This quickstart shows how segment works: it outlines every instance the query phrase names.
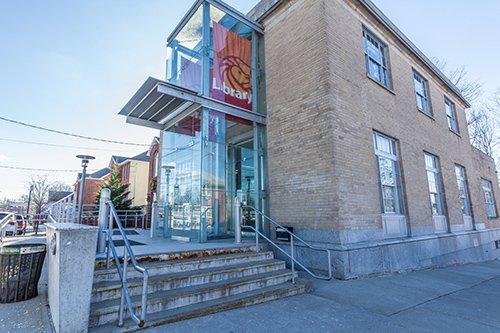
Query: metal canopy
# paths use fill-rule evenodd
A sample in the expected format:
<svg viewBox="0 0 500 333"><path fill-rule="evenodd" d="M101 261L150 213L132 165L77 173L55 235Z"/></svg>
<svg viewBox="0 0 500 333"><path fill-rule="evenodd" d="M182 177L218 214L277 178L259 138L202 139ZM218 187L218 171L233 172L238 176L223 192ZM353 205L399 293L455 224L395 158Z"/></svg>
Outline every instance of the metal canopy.
<svg viewBox="0 0 500 333"><path fill-rule="evenodd" d="M232 115L262 124L266 124L266 117L262 115L204 96L199 95L197 92L180 87L155 78L149 77L145 82L122 109L119 114L127 117L127 123L163 130L168 128L181 119L192 112L201 107L205 107Z"/></svg>

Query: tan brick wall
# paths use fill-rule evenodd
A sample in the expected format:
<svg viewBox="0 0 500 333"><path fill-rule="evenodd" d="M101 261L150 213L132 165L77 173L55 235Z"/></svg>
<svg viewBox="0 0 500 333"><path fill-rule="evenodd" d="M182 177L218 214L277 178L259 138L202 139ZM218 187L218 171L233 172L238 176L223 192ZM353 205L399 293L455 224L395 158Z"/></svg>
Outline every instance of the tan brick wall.
<svg viewBox="0 0 500 333"><path fill-rule="evenodd" d="M408 219L413 233L418 234L433 227L424 161L424 150L438 156L440 160L448 214L451 224L463 224L454 167L456 163L463 165L467 173L475 223L485 223L488 227L499 226L498 220L487 220L480 182L481 177L491 180L498 199L498 184L491 159L479 156L470 145L462 103L403 46L353 0L290 0L265 21L266 65L268 117L269 176L271 212L279 221L302 228L327 230L382 230L379 188L372 136L374 129L399 140ZM365 25L388 45L393 87L393 91L389 91L366 76L362 31ZM412 69L416 69L429 81L430 95L434 117L429 117L416 109ZM444 104L445 95L456 103L461 137L448 130Z"/></svg>
<svg viewBox="0 0 500 333"><path fill-rule="evenodd" d="M328 229L335 228L333 222L337 220L337 210L338 200L333 177L333 138L332 103L329 82L326 33L325 29L324 4L320 1L295 1L273 20L266 28L266 59L268 111L268 137L270 204L274 217L288 225L301 225L305 223L313 229Z"/></svg>

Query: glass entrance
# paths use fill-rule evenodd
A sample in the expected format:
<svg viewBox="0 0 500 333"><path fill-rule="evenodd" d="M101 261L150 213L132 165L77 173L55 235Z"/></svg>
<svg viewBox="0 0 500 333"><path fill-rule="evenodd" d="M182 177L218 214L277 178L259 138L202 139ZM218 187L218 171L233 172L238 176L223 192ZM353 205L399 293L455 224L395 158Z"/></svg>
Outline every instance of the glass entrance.
<svg viewBox="0 0 500 333"><path fill-rule="evenodd" d="M258 208L258 179L259 159L254 138L254 124L248 120L207 109L203 109L195 112L177 123L176 125L163 133L160 190L161 203L160 207L161 221L157 226L164 237L189 241L206 241L212 239L229 238L234 237L234 208L236 196L245 205L250 205ZM255 225L255 214L249 210L244 212L244 224Z"/></svg>

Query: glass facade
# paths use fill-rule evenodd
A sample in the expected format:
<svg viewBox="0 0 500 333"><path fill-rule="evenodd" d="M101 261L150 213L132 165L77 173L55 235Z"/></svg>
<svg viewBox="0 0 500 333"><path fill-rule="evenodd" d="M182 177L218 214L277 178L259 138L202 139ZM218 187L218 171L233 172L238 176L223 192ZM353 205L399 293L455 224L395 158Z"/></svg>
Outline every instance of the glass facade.
<svg viewBox="0 0 500 333"><path fill-rule="evenodd" d="M261 112L257 77L264 78L259 71L259 45L260 33L234 15L228 14L221 9L206 2L200 5L169 40L168 47L167 82L193 91L237 110L228 113L201 106L190 114L184 115L172 126L162 133L161 168L159 192L160 221L157 225L157 234L169 237L202 242L209 240L234 236L234 209L236 196L245 205L249 205L261 210L265 209L264 194L265 125L253 121L249 115ZM243 215L244 224L261 223L255 215L246 210Z"/></svg>

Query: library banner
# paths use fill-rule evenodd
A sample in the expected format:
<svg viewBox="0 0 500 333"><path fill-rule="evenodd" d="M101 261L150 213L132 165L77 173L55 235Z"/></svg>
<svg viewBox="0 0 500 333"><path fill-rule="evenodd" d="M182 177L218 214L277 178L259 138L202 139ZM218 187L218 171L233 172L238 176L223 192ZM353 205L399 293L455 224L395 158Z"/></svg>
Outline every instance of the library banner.
<svg viewBox="0 0 500 333"><path fill-rule="evenodd" d="M214 57L212 75L211 92L211 96L216 99L245 109L251 110L252 106L251 49L252 45L250 40L244 38L226 28L214 21L213 22L213 37Z"/></svg>

